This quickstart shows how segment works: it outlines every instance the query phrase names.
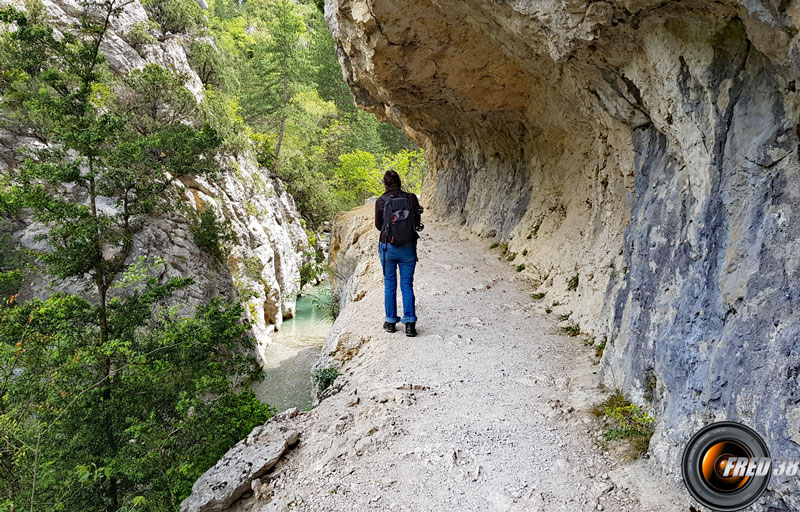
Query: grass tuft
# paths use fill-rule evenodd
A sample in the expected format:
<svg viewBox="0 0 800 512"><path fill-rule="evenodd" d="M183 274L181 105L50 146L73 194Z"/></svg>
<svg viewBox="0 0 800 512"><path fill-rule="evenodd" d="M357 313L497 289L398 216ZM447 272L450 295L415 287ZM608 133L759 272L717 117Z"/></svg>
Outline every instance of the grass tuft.
<svg viewBox="0 0 800 512"><path fill-rule="evenodd" d="M339 375L339 371L335 368L325 368L319 369L319 368L312 371L312 378L320 393L332 385L335 380Z"/></svg>
<svg viewBox="0 0 800 512"><path fill-rule="evenodd" d="M572 337L577 337L580 333L580 326L577 324L571 324L561 328L562 331L566 334Z"/></svg>
<svg viewBox="0 0 800 512"><path fill-rule="evenodd" d="M567 283L567 290L572 291L576 290L578 286L579 282L579 277L577 273L576 275L569 279Z"/></svg>
<svg viewBox="0 0 800 512"><path fill-rule="evenodd" d="M617 439L628 439L631 444L631 455L636 458L646 454L655 426L655 420L652 416L630 401L620 390L616 391L604 401L593 408L593 412L596 416L606 419L610 425L603 433L604 440L609 441Z"/></svg>

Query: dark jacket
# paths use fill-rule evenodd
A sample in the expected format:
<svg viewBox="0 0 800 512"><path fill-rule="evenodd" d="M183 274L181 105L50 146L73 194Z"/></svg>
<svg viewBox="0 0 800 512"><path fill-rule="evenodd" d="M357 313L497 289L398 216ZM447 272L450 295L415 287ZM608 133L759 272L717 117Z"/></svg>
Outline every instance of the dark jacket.
<svg viewBox="0 0 800 512"><path fill-rule="evenodd" d="M382 230L383 222L383 215L385 202L382 196L377 199L375 206L375 226L380 231ZM411 206L415 226L419 221L417 212L419 205L418 197L412 193L407 193L409 202ZM384 193L396 198L401 192L400 187L396 187L389 189ZM381 243L387 243L385 234L381 231L380 240ZM416 245L416 240L420 236L415 233L416 237L412 243Z"/></svg>

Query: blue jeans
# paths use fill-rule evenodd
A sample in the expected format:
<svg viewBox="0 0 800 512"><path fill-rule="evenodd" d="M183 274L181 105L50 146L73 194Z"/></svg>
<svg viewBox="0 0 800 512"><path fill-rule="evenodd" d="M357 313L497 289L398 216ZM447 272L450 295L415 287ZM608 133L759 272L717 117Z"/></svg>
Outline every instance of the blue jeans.
<svg viewBox="0 0 800 512"><path fill-rule="evenodd" d="M413 279L417 258L415 245L396 246L382 243L379 246L379 254L383 270L385 290L385 321L391 323L395 323L399 321L403 323L416 322L415 309L415 299L413 289ZM401 320L397 315L396 293L397 285L397 270L398 266L400 275L400 286L402 294L403 310L403 316Z"/></svg>

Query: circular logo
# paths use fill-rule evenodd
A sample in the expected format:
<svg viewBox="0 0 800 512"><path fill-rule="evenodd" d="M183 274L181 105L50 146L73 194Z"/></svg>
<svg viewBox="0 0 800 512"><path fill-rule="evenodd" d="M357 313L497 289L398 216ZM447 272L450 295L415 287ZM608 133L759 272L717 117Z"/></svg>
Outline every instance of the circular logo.
<svg viewBox="0 0 800 512"><path fill-rule="evenodd" d="M690 494L701 504L710 509L721 512L736 511L747 507L755 502L765 491L771 476L769 450L760 436L751 428L735 422L718 422L706 426L693 436L684 450L681 469L684 482Z"/></svg>

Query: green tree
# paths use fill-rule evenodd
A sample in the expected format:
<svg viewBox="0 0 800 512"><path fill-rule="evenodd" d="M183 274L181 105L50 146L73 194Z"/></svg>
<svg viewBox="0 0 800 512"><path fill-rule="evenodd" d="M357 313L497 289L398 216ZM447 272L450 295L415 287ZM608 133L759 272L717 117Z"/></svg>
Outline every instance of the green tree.
<svg viewBox="0 0 800 512"><path fill-rule="evenodd" d="M160 27L163 35L191 32L206 26L207 22L206 16L195 0L145 0L142 2L149 15Z"/></svg>
<svg viewBox="0 0 800 512"><path fill-rule="evenodd" d="M419 149L415 151L403 150L396 153L386 155L381 162L381 173L390 170L394 170L400 174L404 190L420 194L422 183L427 172L427 165L423 151Z"/></svg>
<svg viewBox="0 0 800 512"><path fill-rule="evenodd" d="M0 215L8 218L23 211L48 228L41 237L48 247L35 255L52 277L84 285L85 297L61 294L20 304L8 298L0 306L0 482L5 497L0 509L63 510L175 509L195 479L234 442L270 415L269 408L235 387L249 368L249 344L240 306L216 302L198 307L194 317L178 318L168 306L172 294L190 283L183 278L161 283L154 275L141 280L141 262L130 264L135 238L151 214L168 208L171 179L189 173L216 173L215 156L221 141L213 128L196 120L197 106L179 78L154 65L120 79L110 73L100 49L112 18L121 12L117 0L88 4L77 25L59 35L41 19L42 7L32 4L26 14L11 8L0 9L0 20L16 27L0 35L0 108L9 128L23 129L47 143L46 149L30 153L21 167L0 179Z"/></svg>
<svg viewBox="0 0 800 512"><path fill-rule="evenodd" d="M378 168L374 155L365 151L357 151L339 156L339 164L336 169L336 182L344 200L349 207L361 204L370 196L379 195L384 191L380 181L382 177Z"/></svg>
<svg viewBox="0 0 800 512"><path fill-rule="evenodd" d="M275 150L276 159L280 157L289 111L289 107L297 84L302 82L305 66L301 44L301 39L306 29L298 4L291 0L264 0L248 3L248 12L251 19L257 20L254 25L262 30L252 50L252 56L249 60L249 76L243 81L244 89L244 104L248 122L258 127L268 127L273 119L277 122L277 140Z"/></svg>

